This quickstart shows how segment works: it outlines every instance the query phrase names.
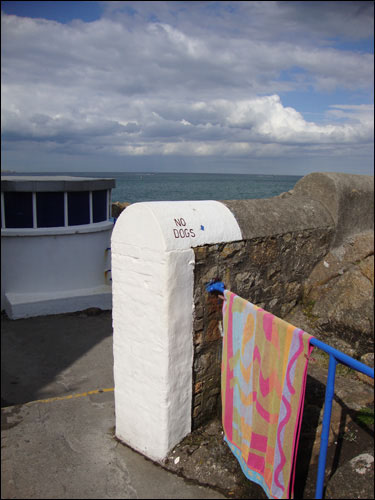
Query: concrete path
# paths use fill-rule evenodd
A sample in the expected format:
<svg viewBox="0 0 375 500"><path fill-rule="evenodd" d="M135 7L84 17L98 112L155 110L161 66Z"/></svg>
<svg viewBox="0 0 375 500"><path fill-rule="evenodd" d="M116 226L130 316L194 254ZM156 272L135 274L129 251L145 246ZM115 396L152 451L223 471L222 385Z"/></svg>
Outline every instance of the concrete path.
<svg viewBox="0 0 375 500"><path fill-rule="evenodd" d="M2 471L1 494L2 499L21 498L78 498L117 498L172 499L176 498L217 499L226 497L216 491L185 480L155 464L116 440L114 436L115 421L112 364L111 313L103 313L97 316L81 314L60 315L11 321L2 316L2 396L3 400L2 417Z"/></svg>

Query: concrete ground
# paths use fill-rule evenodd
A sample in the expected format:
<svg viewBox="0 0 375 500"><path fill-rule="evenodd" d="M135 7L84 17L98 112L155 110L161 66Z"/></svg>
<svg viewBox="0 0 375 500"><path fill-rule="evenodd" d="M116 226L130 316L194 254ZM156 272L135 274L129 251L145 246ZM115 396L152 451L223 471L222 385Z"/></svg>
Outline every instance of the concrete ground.
<svg viewBox="0 0 375 500"><path fill-rule="evenodd" d="M146 498L226 498L253 499L266 498L262 489L257 484L247 480L235 458L223 441L221 421L214 419L190 434L170 452L162 468L118 441L114 436L115 417L114 409L111 311L88 310L83 312L10 321L4 314L1 319L2 394L2 471L1 498ZM374 498L373 475L373 388L350 373L346 374L338 369L335 385L335 397L332 413L330 443L327 456L326 477L328 484L326 498ZM327 373L327 360L315 353L309 364L304 411L296 471L295 498L314 498L320 438L319 432ZM359 421L360 409L372 407L372 424ZM371 461L359 468L351 466L364 456ZM343 476L347 480L343 490L338 490Z"/></svg>
<svg viewBox="0 0 375 500"><path fill-rule="evenodd" d="M1 391L2 395L2 466L1 499L20 498L142 498L147 499L200 498L215 499L226 498L220 492L186 480L164 469L116 440L114 436L115 417L114 410L112 339L111 311L98 313L94 309L86 312L24 319L12 321L2 314L1 352L2 362Z"/></svg>

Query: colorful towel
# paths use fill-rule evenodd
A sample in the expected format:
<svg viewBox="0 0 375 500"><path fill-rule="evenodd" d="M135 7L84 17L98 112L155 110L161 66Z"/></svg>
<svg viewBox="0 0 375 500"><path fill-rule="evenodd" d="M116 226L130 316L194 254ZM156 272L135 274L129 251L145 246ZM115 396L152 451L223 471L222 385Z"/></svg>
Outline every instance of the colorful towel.
<svg viewBox="0 0 375 500"><path fill-rule="evenodd" d="M238 460L247 478L261 485L269 498L293 498L294 472L305 391L308 360L313 347L310 344L310 335L245 300L231 292L224 291L225 299L223 305L223 324L224 328L221 383L222 395L222 420L226 442Z"/></svg>

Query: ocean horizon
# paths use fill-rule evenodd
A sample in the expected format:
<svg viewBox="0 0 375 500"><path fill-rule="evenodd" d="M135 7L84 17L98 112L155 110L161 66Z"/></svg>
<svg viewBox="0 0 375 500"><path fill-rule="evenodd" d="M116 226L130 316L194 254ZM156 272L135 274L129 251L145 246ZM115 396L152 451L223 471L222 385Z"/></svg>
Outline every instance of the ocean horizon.
<svg viewBox="0 0 375 500"><path fill-rule="evenodd" d="M2 175L13 175L17 176L28 175L50 175L55 176L59 175L83 177L112 178L116 180L116 187L112 189L112 202L127 202L132 203L146 201L172 201L195 200L224 200L269 198L293 189L297 181L303 177L295 175L253 174L206 173L158 172L34 172L30 173L22 172L3 172Z"/></svg>

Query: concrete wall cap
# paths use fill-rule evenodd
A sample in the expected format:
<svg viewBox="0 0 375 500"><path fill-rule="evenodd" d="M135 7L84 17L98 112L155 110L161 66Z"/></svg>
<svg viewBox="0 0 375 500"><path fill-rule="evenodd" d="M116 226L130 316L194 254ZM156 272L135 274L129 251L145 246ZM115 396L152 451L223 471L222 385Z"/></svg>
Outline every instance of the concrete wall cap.
<svg viewBox="0 0 375 500"><path fill-rule="evenodd" d="M367 175L336 173L322 173L316 172L308 175L299 180L292 191L295 197L309 198L317 201L329 212L336 226L336 232L332 246L337 248L348 237L354 234L373 229L374 225L374 177Z"/></svg>
<svg viewBox="0 0 375 500"><path fill-rule="evenodd" d="M242 236L241 231L235 218L229 209L221 202L210 200L198 200L200 201L141 202L132 204L122 212L116 222L112 237L112 243L128 243L135 246L162 251L182 250L207 244L241 240Z"/></svg>
<svg viewBox="0 0 375 500"><path fill-rule="evenodd" d="M249 239L282 234L321 227L326 227L333 226L333 221L329 214L320 203L310 199L307 196L303 198L291 196L286 198L276 197L265 199L235 200L222 201L231 210L239 224L244 240Z"/></svg>

